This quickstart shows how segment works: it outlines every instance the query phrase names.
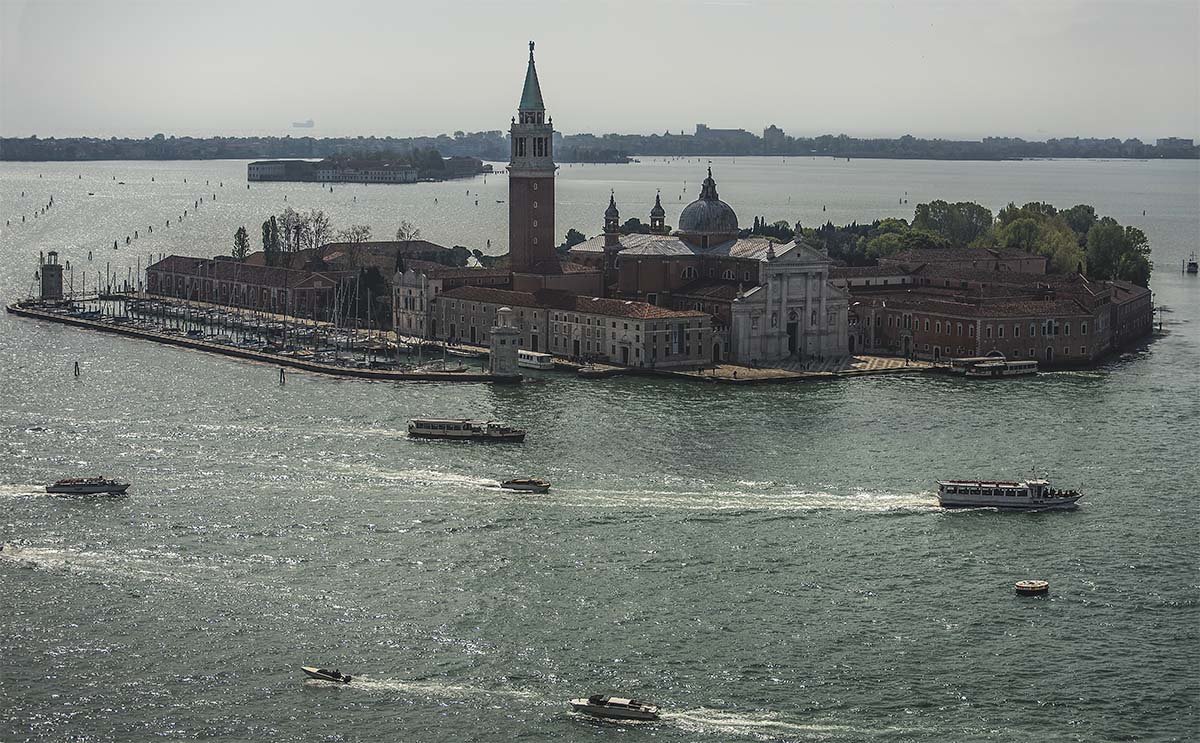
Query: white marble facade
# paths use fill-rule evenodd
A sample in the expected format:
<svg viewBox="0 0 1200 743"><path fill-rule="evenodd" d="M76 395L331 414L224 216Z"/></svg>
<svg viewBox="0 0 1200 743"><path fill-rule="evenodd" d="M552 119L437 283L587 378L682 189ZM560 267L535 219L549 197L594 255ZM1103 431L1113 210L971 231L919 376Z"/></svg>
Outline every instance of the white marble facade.
<svg viewBox="0 0 1200 743"><path fill-rule="evenodd" d="M760 285L744 293L733 302L731 308L730 353L732 362L742 364L766 364L790 361L814 361L848 355L848 294L829 283L829 270L832 262L826 255L803 244L790 243L780 246L777 253L770 254L760 264Z"/></svg>

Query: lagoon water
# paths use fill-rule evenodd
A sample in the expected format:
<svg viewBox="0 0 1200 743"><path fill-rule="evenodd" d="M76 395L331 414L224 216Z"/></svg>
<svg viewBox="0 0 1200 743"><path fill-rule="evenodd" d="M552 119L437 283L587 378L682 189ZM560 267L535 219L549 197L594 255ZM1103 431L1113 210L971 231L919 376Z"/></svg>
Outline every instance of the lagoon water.
<svg viewBox="0 0 1200 743"><path fill-rule="evenodd" d="M747 225L755 214L809 224L903 216L928 199L1091 204L1151 237L1163 334L1099 369L983 384L920 375L738 390L634 378L591 382L545 373L518 387L376 384L293 373L281 388L273 368L0 315L0 561L0 740L199 740L1047 741L1190 740L1200 735L1200 506L1200 280L1181 275L1180 262L1200 242L1200 171L1194 162L1061 161L992 163L741 158L714 161L718 189ZM7 303L29 292L39 251L59 250L77 287L105 273L122 278L156 253L226 253L237 225L250 230L286 205L327 210L337 224L369 223L380 238L409 218L433 241L505 251L505 176L410 186L245 185L245 161L0 164L0 266L0 292ZM646 215L659 188L671 224L703 179L705 162L650 160L630 166L562 166L557 226L597 233L611 187L625 217ZM938 510L932 481L945 476L1023 476L1035 469L1088 494L1077 512L1034 514ZM475 446L406 440L406 419L431 414L492 416L529 427L522 446ZM566 710L566 698L599 691L647 696L668 710L659 724L589 723ZM97 501L46 497L40 486L61 476L102 472L133 480L129 498ZM530 498L497 490L496 480L523 473L553 480L551 494ZM348 687L302 681L300 664L327 664L362 676ZM1048 599L1017 598L1011 583L1032 576L1052 582Z"/></svg>

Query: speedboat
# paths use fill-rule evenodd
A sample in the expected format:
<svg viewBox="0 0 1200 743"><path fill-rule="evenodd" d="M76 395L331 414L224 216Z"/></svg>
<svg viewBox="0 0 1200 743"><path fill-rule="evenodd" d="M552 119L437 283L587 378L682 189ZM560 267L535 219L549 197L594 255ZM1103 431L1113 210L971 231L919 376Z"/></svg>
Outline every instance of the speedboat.
<svg viewBox="0 0 1200 743"><path fill-rule="evenodd" d="M131 484L100 476L85 478L69 478L59 480L45 488L47 493L80 495L111 494L117 495L124 494Z"/></svg>
<svg viewBox="0 0 1200 743"><path fill-rule="evenodd" d="M330 670L313 667L301 667L303 672L310 678L314 679L339 683L350 683L353 677L348 674L343 674L338 670Z"/></svg>
<svg viewBox="0 0 1200 743"><path fill-rule="evenodd" d="M541 479L533 478L516 478L503 481L500 486L506 489L524 492L539 493L544 493L548 492L551 486L550 482Z"/></svg>
<svg viewBox="0 0 1200 743"><path fill-rule="evenodd" d="M632 699L596 694L585 699L581 698L569 700L571 705L575 711L601 718L616 719L645 720L659 720L659 708L655 705Z"/></svg>

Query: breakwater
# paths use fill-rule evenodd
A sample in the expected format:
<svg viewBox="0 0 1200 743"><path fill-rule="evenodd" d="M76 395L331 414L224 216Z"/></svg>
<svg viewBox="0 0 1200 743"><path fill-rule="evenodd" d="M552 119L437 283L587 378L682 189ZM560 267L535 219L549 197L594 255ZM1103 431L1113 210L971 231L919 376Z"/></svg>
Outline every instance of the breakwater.
<svg viewBox="0 0 1200 743"><path fill-rule="evenodd" d="M158 332L95 319L76 317L50 310L39 303L19 302L6 306L7 312L14 315L99 331L242 359L334 376L384 381L421 381L438 382L513 383L521 381L520 377L505 377L482 372L452 371L405 371L351 367L329 364L286 355L216 343L166 332Z"/></svg>

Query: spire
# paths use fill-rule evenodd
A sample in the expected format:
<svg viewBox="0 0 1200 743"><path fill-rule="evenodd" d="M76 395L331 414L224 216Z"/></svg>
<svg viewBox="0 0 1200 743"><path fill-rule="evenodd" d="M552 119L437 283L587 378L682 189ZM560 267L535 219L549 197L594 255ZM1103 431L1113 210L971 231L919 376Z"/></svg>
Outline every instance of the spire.
<svg viewBox="0 0 1200 743"><path fill-rule="evenodd" d="M718 200L719 198L716 189L715 181L712 176L711 167L709 165L707 178L703 181L700 196L700 200Z"/></svg>
<svg viewBox="0 0 1200 743"><path fill-rule="evenodd" d="M534 59L534 42L530 40L529 45L530 51L527 72L519 108L520 111L544 111L545 109L536 71Z"/></svg>
<svg viewBox="0 0 1200 743"><path fill-rule="evenodd" d="M650 212L650 217L665 217L665 211L661 204L660 193L656 193L656 201Z"/></svg>
<svg viewBox="0 0 1200 743"><path fill-rule="evenodd" d="M610 202L605 212L606 219L619 219L619 213L617 205L615 203L615 190L610 193Z"/></svg>

